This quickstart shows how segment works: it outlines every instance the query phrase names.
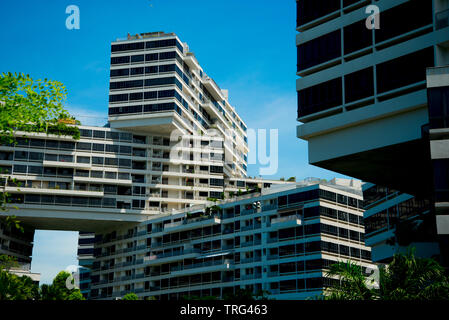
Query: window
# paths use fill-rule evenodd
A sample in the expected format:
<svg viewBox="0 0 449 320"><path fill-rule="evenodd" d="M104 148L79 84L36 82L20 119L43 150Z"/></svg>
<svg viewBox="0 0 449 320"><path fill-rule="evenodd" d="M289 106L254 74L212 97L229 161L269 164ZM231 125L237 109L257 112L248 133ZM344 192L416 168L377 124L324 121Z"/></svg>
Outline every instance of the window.
<svg viewBox="0 0 449 320"><path fill-rule="evenodd" d="M338 106L342 104L342 78L337 78L308 88L306 88L298 91L298 118L308 115L325 110Z"/></svg>
<svg viewBox="0 0 449 320"><path fill-rule="evenodd" d="M129 98L130 101L142 100L143 98L143 93L141 92L137 92L133 93L130 93Z"/></svg>
<svg viewBox="0 0 449 320"><path fill-rule="evenodd" d="M122 64L129 63L130 59L130 57L128 56L125 56L121 57L112 57L111 60L111 65L118 64Z"/></svg>
<svg viewBox="0 0 449 320"><path fill-rule="evenodd" d="M297 47L298 71L301 71L341 56L341 40L340 29L335 31L324 35L315 39L309 41L302 44Z"/></svg>
<svg viewBox="0 0 449 320"><path fill-rule="evenodd" d="M90 173L90 176L93 178L103 178L103 172L101 171L96 171L92 170Z"/></svg>
<svg viewBox="0 0 449 320"><path fill-rule="evenodd" d="M344 27L343 31L344 39L344 54L348 54L360 50L369 46L372 44L372 31L365 27L365 20L361 20L350 25Z"/></svg>
<svg viewBox="0 0 449 320"><path fill-rule="evenodd" d="M133 43L129 43L117 44L111 46L111 52L129 51L134 50L139 50L144 49L144 42L137 42Z"/></svg>
<svg viewBox="0 0 449 320"><path fill-rule="evenodd" d="M119 139L119 133L117 132L111 131L107 131L106 134L106 139L116 141L120 140Z"/></svg>
<svg viewBox="0 0 449 320"><path fill-rule="evenodd" d="M111 78L115 77L119 77L128 76L129 74L129 69L127 68L123 69L115 69L110 71L110 76Z"/></svg>
<svg viewBox="0 0 449 320"><path fill-rule="evenodd" d="M93 155L92 160L92 165L103 165L104 163L104 158L102 157L94 157Z"/></svg>
<svg viewBox="0 0 449 320"><path fill-rule="evenodd" d="M30 154L26 151L15 151L14 156L15 160L28 160L28 154Z"/></svg>
<svg viewBox="0 0 449 320"><path fill-rule="evenodd" d="M131 63L136 63L145 61L144 60L144 56L143 54L141 55L135 55L131 56Z"/></svg>
<svg viewBox="0 0 449 320"><path fill-rule="evenodd" d="M348 103L368 97L374 95L374 87L373 68L371 67L344 76L345 88L345 102Z"/></svg>
<svg viewBox="0 0 449 320"><path fill-rule="evenodd" d="M57 170L56 168L52 167L44 167L43 171L43 175L46 176L56 176Z"/></svg>
<svg viewBox="0 0 449 320"><path fill-rule="evenodd" d="M73 156L71 155L59 155L58 158L59 162L73 162Z"/></svg>
<svg viewBox="0 0 449 320"><path fill-rule="evenodd" d="M125 142L131 142L132 140L132 134L130 133L125 132L121 132L119 133L120 137L120 141Z"/></svg>
<svg viewBox="0 0 449 320"><path fill-rule="evenodd" d="M296 2L297 6L297 26L305 24L319 18L327 15L335 11L340 9L340 0L302 0Z"/></svg>
<svg viewBox="0 0 449 320"><path fill-rule="evenodd" d="M103 186L104 190L104 193L107 194L117 194L117 186L113 185L105 185ZM105 174L105 179L106 177L106 175L107 171Z"/></svg>
<svg viewBox="0 0 449 320"><path fill-rule="evenodd" d="M102 144L93 143L92 146L92 151L95 152L104 152L105 150L105 146L106 145Z"/></svg>
<svg viewBox="0 0 449 320"><path fill-rule="evenodd" d="M128 173L118 173L118 179L121 180L130 180L130 174Z"/></svg>
<svg viewBox="0 0 449 320"><path fill-rule="evenodd" d="M25 174L27 171L27 166L25 165L14 165L13 168L13 173L16 174L23 174L21 173Z"/></svg>
<svg viewBox="0 0 449 320"><path fill-rule="evenodd" d="M79 151L89 151L90 153L92 146L92 144L91 143L79 142L78 142L76 146L76 149Z"/></svg>
<svg viewBox="0 0 449 320"><path fill-rule="evenodd" d="M118 159L116 158L105 158L105 165L108 166L117 166L118 164Z"/></svg>
<svg viewBox="0 0 449 320"><path fill-rule="evenodd" d="M46 143L46 148L49 149L58 149L59 147L59 141L49 140L47 140Z"/></svg>
<svg viewBox="0 0 449 320"><path fill-rule="evenodd" d="M154 86L166 85L175 84L175 79L177 78L171 77L167 77L169 78L165 78L147 79L145 81L145 87Z"/></svg>
<svg viewBox="0 0 449 320"><path fill-rule="evenodd" d="M117 179L117 173L115 172L105 172L105 178L108 179Z"/></svg>
<svg viewBox="0 0 449 320"><path fill-rule="evenodd" d="M71 150L75 150L75 142L61 141L60 140L59 148L62 149Z"/></svg>
<svg viewBox="0 0 449 320"><path fill-rule="evenodd" d="M90 163L90 157L81 156L77 156L77 163L81 163L88 164Z"/></svg>
<svg viewBox="0 0 449 320"><path fill-rule="evenodd" d="M158 73L158 66L147 66L149 67L145 67L145 74L153 74Z"/></svg>
<svg viewBox="0 0 449 320"><path fill-rule="evenodd" d="M41 175L43 171L43 167L41 166L29 166L28 169L28 174L32 174Z"/></svg>
<svg viewBox="0 0 449 320"><path fill-rule="evenodd" d="M119 149L119 146L117 145L113 145L107 144L105 150L108 153L118 153Z"/></svg>
<svg viewBox="0 0 449 320"><path fill-rule="evenodd" d="M425 49L387 61L376 66L378 93L383 93L389 91L421 81L425 81L426 77L426 68L434 65L434 59L433 46ZM410 68L411 64L415 67Z"/></svg>
<svg viewBox="0 0 449 320"><path fill-rule="evenodd" d="M105 131L100 131L97 130L93 131L93 136L94 138L103 139L105 138Z"/></svg>
<svg viewBox="0 0 449 320"><path fill-rule="evenodd" d="M382 11L381 18L382 28L375 30L375 40L376 44L422 27L431 24L433 20L432 13L432 2L428 1L412 0L384 11Z"/></svg>
<svg viewBox="0 0 449 320"><path fill-rule="evenodd" d="M45 140L41 139L30 139L30 147L44 148L45 146Z"/></svg>
<svg viewBox="0 0 449 320"><path fill-rule="evenodd" d="M122 168L131 168L131 160L129 159L119 159L119 167Z"/></svg>
<svg viewBox="0 0 449 320"><path fill-rule="evenodd" d="M131 155L132 151L132 147L128 146L120 146L119 151L120 149L119 153L125 155Z"/></svg>

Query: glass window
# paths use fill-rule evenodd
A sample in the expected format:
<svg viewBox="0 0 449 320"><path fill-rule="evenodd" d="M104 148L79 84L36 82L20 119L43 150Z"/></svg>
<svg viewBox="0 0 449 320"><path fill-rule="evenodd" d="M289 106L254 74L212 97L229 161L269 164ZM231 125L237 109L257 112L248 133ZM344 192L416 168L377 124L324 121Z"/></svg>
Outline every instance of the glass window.
<svg viewBox="0 0 449 320"><path fill-rule="evenodd" d="M76 146L76 149L82 151L89 151L90 153L92 146L92 144L91 143L79 142L78 142Z"/></svg>
<svg viewBox="0 0 449 320"><path fill-rule="evenodd" d="M15 160L28 160L28 152L26 151L15 151L15 155L14 156Z"/></svg>
<svg viewBox="0 0 449 320"><path fill-rule="evenodd" d="M43 159L44 154L39 152L30 152L29 156L29 160L32 161L42 161Z"/></svg>
<svg viewBox="0 0 449 320"><path fill-rule="evenodd" d="M132 147L128 146L120 146L120 152L118 153L126 155L131 155L132 151Z"/></svg>
<svg viewBox="0 0 449 320"><path fill-rule="evenodd" d="M91 138L92 136L92 130L86 129L80 129L80 136L82 137Z"/></svg>
<svg viewBox="0 0 449 320"><path fill-rule="evenodd" d="M75 142L64 141L60 141L60 149L74 150L75 148Z"/></svg>
<svg viewBox="0 0 449 320"><path fill-rule="evenodd" d="M92 151L95 152L103 152L105 151L105 147L104 144L99 144L93 143L92 146Z"/></svg>
<svg viewBox="0 0 449 320"><path fill-rule="evenodd" d="M56 176L56 173L57 169L53 167L44 167L43 172L44 176Z"/></svg>
<svg viewBox="0 0 449 320"><path fill-rule="evenodd" d="M49 149L58 149L59 147L59 141L51 140L46 140L46 148Z"/></svg>
<svg viewBox="0 0 449 320"><path fill-rule="evenodd" d="M106 145L106 152L111 153L118 153L119 149L119 146L117 145L108 145L110 144Z"/></svg>
<svg viewBox="0 0 449 320"><path fill-rule="evenodd" d="M105 172L105 178L108 179L117 179L117 173L115 172Z"/></svg>
<svg viewBox="0 0 449 320"><path fill-rule="evenodd" d="M105 158L105 165L108 166L117 166L118 164L118 159L116 158Z"/></svg>
<svg viewBox="0 0 449 320"><path fill-rule="evenodd" d="M92 164L95 165L103 165L104 163L104 158L102 157L92 157Z"/></svg>
<svg viewBox="0 0 449 320"><path fill-rule="evenodd" d="M104 139L105 137L105 131L100 131L97 130L93 131L93 137L95 138Z"/></svg>
<svg viewBox="0 0 449 320"><path fill-rule="evenodd" d="M41 166L29 166L28 169L28 174L34 174L41 175L43 170L43 167Z"/></svg>
<svg viewBox="0 0 449 320"><path fill-rule="evenodd" d="M119 167L122 168L131 168L131 160L129 159L119 159Z"/></svg>
<svg viewBox="0 0 449 320"><path fill-rule="evenodd" d="M82 163L89 164L90 162L90 157L81 156L77 156L77 163Z"/></svg>
<svg viewBox="0 0 449 320"><path fill-rule="evenodd" d="M107 133L106 131L106 138L110 140L118 141L119 139L119 133L117 132L112 131L108 131Z"/></svg>
<svg viewBox="0 0 449 320"><path fill-rule="evenodd" d="M93 178L103 178L103 172L101 171L96 171L92 170L91 173L90 177L91 176Z"/></svg>
<svg viewBox="0 0 449 320"><path fill-rule="evenodd" d="M30 147L34 147L43 148L45 147L45 140L41 139L30 139Z"/></svg>
<svg viewBox="0 0 449 320"><path fill-rule="evenodd" d="M45 160L48 161L57 161L58 157L58 155L56 154L45 154Z"/></svg>
<svg viewBox="0 0 449 320"><path fill-rule="evenodd" d="M13 168L13 173L21 174L22 173L26 173L27 171L27 166L25 165L14 165Z"/></svg>
<svg viewBox="0 0 449 320"><path fill-rule="evenodd" d="M118 179L123 180L130 180L130 174L128 173L118 173Z"/></svg>
<svg viewBox="0 0 449 320"><path fill-rule="evenodd" d="M71 155L59 155L59 161L62 162L73 162L73 156Z"/></svg>

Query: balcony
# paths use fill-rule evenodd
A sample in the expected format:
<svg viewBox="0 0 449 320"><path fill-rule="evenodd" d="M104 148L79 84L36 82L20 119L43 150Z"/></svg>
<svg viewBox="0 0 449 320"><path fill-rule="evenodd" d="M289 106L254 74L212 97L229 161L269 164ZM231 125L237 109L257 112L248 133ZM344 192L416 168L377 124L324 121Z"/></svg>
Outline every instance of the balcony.
<svg viewBox="0 0 449 320"><path fill-rule="evenodd" d="M271 227L272 229L283 228L293 227L298 226L302 224L301 218L299 216L295 215L291 215L289 216L281 217L272 219L271 222Z"/></svg>
<svg viewBox="0 0 449 320"><path fill-rule="evenodd" d="M194 274L211 272L222 271L228 271L233 270L233 260L227 260L221 261L211 261L200 263L193 264L185 266L182 270L171 272L171 276L179 276L190 275Z"/></svg>
<svg viewBox="0 0 449 320"><path fill-rule="evenodd" d="M78 168L82 169L91 168L91 166L90 164L71 162L59 161L55 161L43 160L43 166L46 167L54 167L73 168Z"/></svg>
<svg viewBox="0 0 449 320"><path fill-rule="evenodd" d="M167 263L181 260L185 259L189 259L198 257L200 255L201 251L200 249L187 249L189 250L184 250L180 252L176 252L174 253L172 252L164 254L146 256L144 259L144 264L147 265L155 265Z"/></svg>
<svg viewBox="0 0 449 320"><path fill-rule="evenodd" d="M186 219L178 222L170 223L165 225L164 230L166 232L176 232L189 230L204 227L210 226L217 225L221 223L221 220L217 217L214 216L210 217L202 217L189 219L189 218Z"/></svg>

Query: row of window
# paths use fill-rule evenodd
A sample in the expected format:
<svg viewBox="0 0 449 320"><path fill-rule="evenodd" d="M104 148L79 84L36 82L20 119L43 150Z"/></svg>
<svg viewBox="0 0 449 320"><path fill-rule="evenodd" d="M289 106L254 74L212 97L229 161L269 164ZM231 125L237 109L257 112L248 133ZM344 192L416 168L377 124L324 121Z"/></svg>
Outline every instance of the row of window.
<svg viewBox="0 0 449 320"><path fill-rule="evenodd" d="M313 189L315 190L304 191L296 193L278 197L278 206L281 207L287 205L291 205L302 202L314 200L323 199L327 200L341 204L350 206L356 208L363 208L363 201L347 196L335 193L330 191L319 189Z"/></svg>
<svg viewBox="0 0 449 320"><path fill-rule="evenodd" d="M142 67L131 68L119 69L114 69L110 71L110 78L119 77L148 74L154 74L170 72L174 72L175 70L175 64L170 64L166 65L161 65Z"/></svg>
<svg viewBox="0 0 449 320"><path fill-rule="evenodd" d="M428 48L393 59L376 65L376 81L377 93L380 94L425 80L426 74L426 68L434 65L434 61L433 46ZM343 104L343 81L340 77L298 91L298 117L301 117L329 109ZM371 67L344 76L345 92L345 103L349 103L364 98L374 95L374 72L372 67ZM410 69L410 65L415 66Z"/></svg>
<svg viewBox="0 0 449 320"><path fill-rule="evenodd" d="M170 52L165 52L146 54L135 55L129 56L111 57L111 65L119 64L138 63L161 61L174 59L178 59L178 61L182 62L182 58L174 51L168 51Z"/></svg>
<svg viewBox="0 0 449 320"><path fill-rule="evenodd" d="M113 103L116 102L124 102L140 100L147 100L164 99L175 96L175 90L160 90L158 91L135 92L131 93L119 94L110 95L109 98L109 102Z"/></svg>
<svg viewBox="0 0 449 320"><path fill-rule="evenodd" d="M179 115L183 115L181 109L174 103L161 103L157 104L137 105L131 106L117 107L113 107L109 108L109 115L113 115L124 114L153 112L172 111L176 111Z"/></svg>
<svg viewBox="0 0 449 320"><path fill-rule="evenodd" d="M177 78L173 77L166 77L164 78L160 78L141 80L134 80L114 82L110 82L110 90L118 90L138 88L157 86L172 85L176 85L182 91L182 85Z"/></svg>
<svg viewBox="0 0 449 320"><path fill-rule="evenodd" d="M166 39L164 40L156 40L143 42L143 41L138 42L130 43L115 44L111 46L111 52L117 52L137 50L150 49L154 49L168 47L172 47L176 46L183 53L183 47L181 43L175 39Z"/></svg>
<svg viewBox="0 0 449 320"><path fill-rule="evenodd" d="M428 1L411 0L387 10L381 12L382 28L374 30L374 41L376 44L423 27L432 24L432 3ZM297 47L298 71L302 71L311 67L334 59L341 56L341 48L342 42L340 29L301 44ZM353 52L358 51L371 45L373 40L372 31L365 27L365 18L343 28L343 34L344 54L348 54ZM320 1L313 1L316 6ZM325 9L329 9L328 4ZM303 3L308 1L299 1ZM314 12L318 13L320 9Z"/></svg>

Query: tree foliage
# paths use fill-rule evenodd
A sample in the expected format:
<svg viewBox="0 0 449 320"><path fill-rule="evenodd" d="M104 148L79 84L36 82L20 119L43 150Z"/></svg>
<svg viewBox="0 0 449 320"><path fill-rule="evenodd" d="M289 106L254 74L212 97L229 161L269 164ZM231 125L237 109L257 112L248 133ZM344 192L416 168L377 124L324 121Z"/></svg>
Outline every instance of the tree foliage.
<svg viewBox="0 0 449 320"><path fill-rule="evenodd" d="M139 300L139 297L134 293L130 293L126 294L125 296L123 296L122 300Z"/></svg>
<svg viewBox="0 0 449 320"><path fill-rule="evenodd" d="M62 83L46 79L33 80L30 76L20 73L11 73L10 72L0 74L0 144L7 145L14 145L16 142L16 135L19 131L24 134L32 132L60 135L66 135L71 136L75 139L79 139L80 135L78 127L69 125L66 120L69 119L74 119L64 108L64 104L67 94L66 89ZM8 195L5 190L1 190L0 195L0 211L7 211L9 207ZM21 228L17 219L13 216L8 216L6 222L9 224L15 224L17 228ZM0 176L9 172L0 171ZM80 123L72 120L72 123L78 124Z"/></svg>
<svg viewBox="0 0 449 320"><path fill-rule="evenodd" d="M330 270L326 276L330 278L337 278L339 282L328 289L322 298L328 300L449 300L449 280L445 273L444 269L436 260L429 258L421 258L415 257L414 249L410 249L404 254L395 254L392 260L388 265L379 267L378 287L371 287L362 271L361 267L352 262L340 262L331 266Z"/></svg>
<svg viewBox="0 0 449 320"><path fill-rule="evenodd" d="M66 284L67 278L71 276L67 271L62 271L57 274L52 283L53 284L47 285L45 284L41 286L41 299L44 300L85 300L78 288L69 289Z"/></svg>

